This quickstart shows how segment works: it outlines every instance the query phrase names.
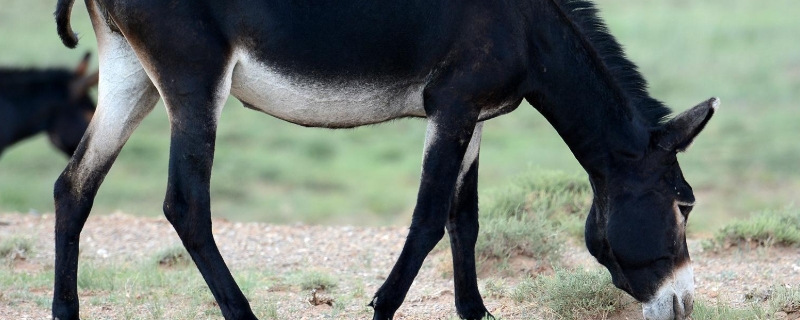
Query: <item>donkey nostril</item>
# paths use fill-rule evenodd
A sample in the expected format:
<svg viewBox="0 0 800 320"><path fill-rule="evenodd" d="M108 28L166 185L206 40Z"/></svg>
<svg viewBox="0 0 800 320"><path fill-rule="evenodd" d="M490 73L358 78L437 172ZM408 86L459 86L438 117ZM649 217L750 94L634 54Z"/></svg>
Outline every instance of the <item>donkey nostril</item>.
<svg viewBox="0 0 800 320"><path fill-rule="evenodd" d="M691 316L691 315L693 311L693 297L691 293L686 293L683 297L682 301L684 306L684 312L686 317Z"/></svg>
<svg viewBox="0 0 800 320"><path fill-rule="evenodd" d="M681 304L681 301L676 294L673 294L672 298L673 306L673 316L675 320L683 320L685 319L683 307Z"/></svg>

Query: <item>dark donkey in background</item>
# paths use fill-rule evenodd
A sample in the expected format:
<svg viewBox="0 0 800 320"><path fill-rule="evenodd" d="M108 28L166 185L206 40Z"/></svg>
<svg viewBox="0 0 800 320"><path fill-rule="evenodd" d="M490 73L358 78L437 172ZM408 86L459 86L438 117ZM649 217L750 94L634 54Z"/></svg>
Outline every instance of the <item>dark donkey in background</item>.
<svg viewBox="0 0 800 320"><path fill-rule="evenodd" d="M0 69L0 154L9 146L46 130L51 142L60 150L69 156L73 156L95 110L95 104L89 96L89 89L98 83L98 73L86 75L91 55L87 53L74 71L65 69L47 69L43 70L27 69Z"/></svg>
<svg viewBox="0 0 800 320"><path fill-rule="evenodd" d="M78 319L79 306L76 282L80 232L90 212L96 192L127 138L160 98L164 99L172 127L169 172L164 211L208 284L226 319L254 319L250 306L229 272L212 236L209 188L217 125L224 102L230 93L248 107L303 126L337 128L372 124L403 117L425 117L428 122L420 187L408 237L394 268L371 301L375 319L391 319L400 306L425 257L448 230L453 253L456 309L461 318L478 319L488 314L477 288L474 247L478 233L478 157L483 121L513 111L525 98L552 124L588 173L595 195L584 233L589 251L610 271L615 285L642 302L646 319L686 319L693 309L693 276L685 239L686 220L696 199L677 162L677 153L686 149L712 116L719 100L711 99L667 121L670 110L648 95L645 81L605 29L591 2L570 0L453 1L447 0L344 1L190 0L86 0L100 50L99 108L80 146L55 185L56 220L56 250L53 316L61 320ZM59 0L56 14L59 33L68 48L78 44L69 24L72 0Z"/></svg>

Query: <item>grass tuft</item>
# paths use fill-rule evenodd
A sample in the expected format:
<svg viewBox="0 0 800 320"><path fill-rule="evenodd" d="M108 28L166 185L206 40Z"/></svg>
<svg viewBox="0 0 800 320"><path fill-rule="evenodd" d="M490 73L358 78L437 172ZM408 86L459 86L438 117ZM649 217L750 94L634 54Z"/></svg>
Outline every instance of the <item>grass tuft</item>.
<svg viewBox="0 0 800 320"><path fill-rule="evenodd" d="M487 297L498 298L502 298L508 296L508 290L505 282L503 279L489 278L484 283L483 290L481 290Z"/></svg>
<svg viewBox="0 0 800 320"><path fill-rule="evenodd" d="M742 308L735 308L719 301L715 304L710 304L703 301L695 301L694 306L694 310L692 314L692 319L697 320L726 320L730 319L745 320L755 320L766 319L764 310L758 304L754 303L749 304Z"/></svg>
<svg viewBox="0 0 800 320"><path fill-rule="evenodd" d="M800 288L791 288L784 286L779 286L772 295L769 300L769 310L774 313L779 312L783 312L789 314L793 314L797 315L800 311Z"/></svg>
<svg viewBox="0 0 800 320"><path fill-rule="evenodd" d="M480 261L497 260L504 262L515 256L535 257L543 260L556 261L560 256L559 252L563 241L560 234L582 235L582 220L591 204L591 188L582 175L566 174L562 172L543 172L539 171L524 176L507 188L494 193L486 209L482 211L480 223L482 233L476 245L476 255Z"/></svg>
<svg viewBox="0 0 800 320"><path fill-rule="evenodd" d="M610 276L603 270L589 270L579 269L571 271L557 268L552 276L540 276L534 279L528 278L521 282L511 293L511 298L519 303L533 300L549 308L558 318L569 319L605 318L610 314L623 308L625 294L612 285Z"/></svg>
<svg viewBox="0 0 800 320"><path fill-rule="evenodd" d="M169 248L165 249L157 253L155 257L155 260L159 266L170 268L177 267L184 267L190 265L192 262L191 256L189 254L183 246L176 246Z"/></svg>
<svg viewBox="0 0 800 320"><path fill-rule="evenodd" d="M737 220L725 226L716 232L713 242L704 244L705 248L751 245L769 247L774 245L800 247L800 209L791 207L780 210L768 210L755 215L745 220Z"/></svg>
<svg viewBox="0 0 800 320"><path fill-rule="evenodd" d="M31 255L34 244L33 240L29 238L14 236L0 241L0 258L10 262L27 259L27 257Z"/></svg>
<svg viewBox="0 0 800 320"><path fill-rule="evenodd" d="M289 282L294 284L305 290L329 290L337 287L337 282L335 278L328 274L317 271L303 271L289 276Z"/></svg>
<svg viewBox="0 0 800 320"><path fill-rule="evenodd" d="M783 286L778 286L773 289L767 290L763 298L753 299L743 307L735 308L718 300L714 305L704 301L695 301L694 310L692 318L696 320L726 320L730 319L747 320L778 319L795 319L800 309L800 289ZM767 300L765 304L760 302Z"/></svg>

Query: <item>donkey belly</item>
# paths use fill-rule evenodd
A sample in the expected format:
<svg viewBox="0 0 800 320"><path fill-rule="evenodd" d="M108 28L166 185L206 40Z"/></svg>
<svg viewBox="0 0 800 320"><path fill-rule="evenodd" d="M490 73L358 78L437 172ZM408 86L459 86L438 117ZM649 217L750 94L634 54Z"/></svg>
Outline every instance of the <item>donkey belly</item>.
<svg viewBox="0 0 800 320"><path fill-rule="evenodd" d="M231 94L248 106L284 120L305 126L335 128L352 127L382 122L396 118L413 116L425 117L422 94L425 84L424 80L397 79L393 81L345 80L318 80L311 77L280 71L243 54L235 65L232 73Z"/></svg>

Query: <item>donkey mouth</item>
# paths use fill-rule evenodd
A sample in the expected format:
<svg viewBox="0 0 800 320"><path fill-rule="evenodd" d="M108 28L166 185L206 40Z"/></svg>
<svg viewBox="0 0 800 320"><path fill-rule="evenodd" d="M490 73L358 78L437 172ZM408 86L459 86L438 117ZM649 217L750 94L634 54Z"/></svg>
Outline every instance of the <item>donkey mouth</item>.
<svg viewBox="0 0 800 320"><path fill-rule="evenodd" d="M694 282L691 264L687 263L674 271L673 276L662 284L653 299L647 302L642 304L644 320L681 320L688 319L693 310Z"/></svg>

